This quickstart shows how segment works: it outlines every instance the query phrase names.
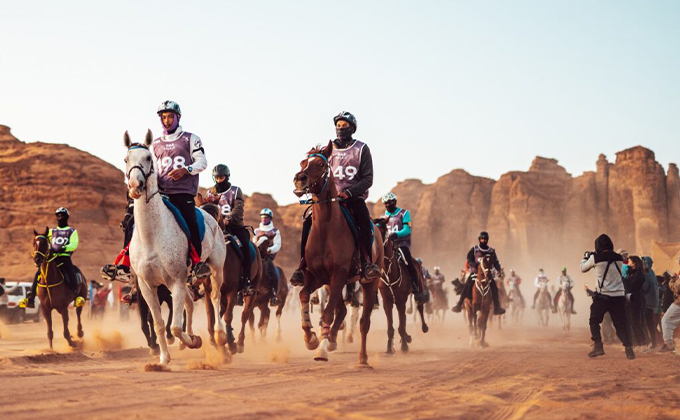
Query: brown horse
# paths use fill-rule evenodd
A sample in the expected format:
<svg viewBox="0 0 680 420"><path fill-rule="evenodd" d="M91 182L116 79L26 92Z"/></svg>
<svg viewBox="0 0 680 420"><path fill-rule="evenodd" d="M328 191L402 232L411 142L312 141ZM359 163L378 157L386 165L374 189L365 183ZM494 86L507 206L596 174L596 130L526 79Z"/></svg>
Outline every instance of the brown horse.
<svg viewBox="0 0 680 420"><path fill-rule="evenodd" d="M238 342L236 342L232 327L234 307L237 301L237 295L240 288L240 283L242 268L242 262L230 241L227 241L227 253L223 270L224 279L221 291L221 304L219 310L219 316L223 316L227 327L227 345L231 354L244 352L245 331L246 325L252 313L258 294L269 293L262 280L262 260L258 253L252 264L250 276L252 284L256 291L253 295L244 297L244 304L241 316L241 329L239 335ZM209 203L202 206L203 209L217 220L220 226L223 226L222 216L217 205ZM210 299L205 299L206 309L209 321L208 327L211 337L214 335L212 330L214 322L215 310ZM207 297L211 291L210 282L206 279L202 282ZM216 345L213 338L210 343Z"/></svg>
<svg viewBox="0 0 680 420"><path fill-rule="evenodd" d="M33 250L32 255L35 264L39 267L40 273L37 293L40 303L41 310L47 325L47 333L50 349L53 349L52 310L55 310L61 314L63 321L63 334L70 347L77 347L77 343L72 338L68 327L69 317L68 308L70 303L74 301L76 297L68 286L55 261L56 256L52 252L48 238L49 229L47 227L45 233L40 234L34 230ZM81 318L83 307L76 307L77 319L77 334L80 339L84 336ZM80 271L76 270L82 279L79 284L79 291L78 295L84 298L88 295L85 278Z"/></svg>
<svg viewBox="0 0 680 420"><path fill-rule="evenodd" d="M304 277L304 285L300 292L302 324L306 346L311 350L317 349L315 361L328 361L328 352L337 349L337 335L347 313L346 307L342 301L342 290L346 283L352 283L360 280L360 275L357 269L360 251L343 213L329 162L333 146L330 141L327 146L312 149L300 164L301 169L294 177L296 195L300 196L310 193L312 197L312 226L304 253L308 264ZM362 340L358 366L364 367L368 366L368 358L366 348L366 340L370 325L370 317L374 304L378 279L369 280L361 277L361 283L363 290L363 310L360 326ZM311 293L326 284L330 285L329 300L322 316L321 342L313 331L309 313L309 302ZM383 258L382 237L376 229L372 252L374 261L381 267Z"/></svg>
<svg viewBox="0 0 680 420"><path fill-rule="evenodd" d="M275 275L277 284L276 299L277 337L277 341L281 341L281 332L280 319L287 299L288 291L288 284L283 270L279 267L274 265L273 261L268 260L267 250L271 245L271 240L263 236L257 247L263 265L262 276L262 282L263 286L267 286L267 293L258 293L255 301L254 306L260 310L260 319L258 323L258 328L262 337L265 337L271 313L269 306L272 297L270 276ZM249 320L251 331L254 331L254 311L252 311Z"/></svg>
<svg viewBox="0 0 680 420"><path fill-rule="evenodd" d="M378 287L381 294L388 325L388 332L387 354L394 354L394 346L393 305L397 308L399 323L398 331L401 338L401 352L408 352L412 338L406 331L406 303L412 292L412 288L409 273L399 254L398 250L394 248L392 240L387 237L386 225L381 218L373 221L378 227L381 234L385 238L384 245L384 272ZM417 309L421 319L423 332L427 333L429 329L424 318L424 303L417 303ZM423 291L422 267L418 266L416 270L419 275L418 283Z"/></svg>
<svg viewBox="0 0 680 420"><path fill-rule="evenodd" d="M466 298L465 304L469 326L470 342L471 347L473 343L473 337L478 340L480 347L489 347L485 339L488 319L493 301L490 288L491 282L493 280L491 256L483 256L478 264L472 299ZM471 278L467 281L473 281Z"/></svg>

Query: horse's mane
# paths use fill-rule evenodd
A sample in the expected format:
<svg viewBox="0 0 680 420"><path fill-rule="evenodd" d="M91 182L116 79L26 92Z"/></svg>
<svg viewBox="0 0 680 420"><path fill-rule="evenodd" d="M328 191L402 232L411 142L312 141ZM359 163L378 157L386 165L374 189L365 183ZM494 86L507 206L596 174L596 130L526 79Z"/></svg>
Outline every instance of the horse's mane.
<svg viewBox="0 0 680 420"><path fill-rule="evenodd" d="M307 154L308 157L313 154L318 154L322 153L323 149L323 147L321 144L317 144L317 145L308 151Z"/></svg>
<svg viewBox="0 0 680 420"><path fill-rule="evenodd" d="M218 205L217 205L213 203L207 203L201 206L201 208L209 214L216 220L219 221L220 210Z"/></svg>

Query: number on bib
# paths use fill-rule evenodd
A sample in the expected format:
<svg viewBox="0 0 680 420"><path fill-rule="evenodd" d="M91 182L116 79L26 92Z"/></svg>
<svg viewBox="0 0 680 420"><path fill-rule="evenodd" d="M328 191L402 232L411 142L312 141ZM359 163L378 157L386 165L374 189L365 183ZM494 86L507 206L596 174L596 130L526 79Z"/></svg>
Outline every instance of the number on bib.
<svg viewBox="0 0 680 420"><path fill-rule="evenodd" d="M52 241L54 244L60 247L64 245L68 242L68 240L67 238L59 237L55 237Z"/></svg>
<svg viewBox="0 0 680 420"><path fill-rule="evenodd" d="M232 210L230 205L226 204L221 206L221 211L222 215L227 216L229 216L230 215Z"/></svg>
<svg viewBox="0 0 680 420"><path fill-rule="evenodd" d="M186 159L182 156L176 156L173 161L172 157L166 156L161 161L161 167L166 170L172 165L172 169L178 169L183 168L185 167Z"/></svg>
<svg viewBox="0 0 680 420"><path fill-rule="evenodd" d="M357 174L358 170L355 166L350 166L344 167L339 165L333 172L333 176L338 179L343 180L347 176L352 181Z"/></svg>

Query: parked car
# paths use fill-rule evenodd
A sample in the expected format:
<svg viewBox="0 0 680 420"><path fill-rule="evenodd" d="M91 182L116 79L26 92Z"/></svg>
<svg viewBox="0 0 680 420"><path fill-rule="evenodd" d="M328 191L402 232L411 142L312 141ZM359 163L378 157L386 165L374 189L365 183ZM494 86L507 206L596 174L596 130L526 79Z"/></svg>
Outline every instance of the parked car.
<svg viewBox="0 0 680 420"><path fill-rule="evenodd" d="M0 313L4 317L3 321L9 323L20 323L26 320L32 320L37 323L40 318L39 298L36 299L34 308L20 308L18 304L21 299L25 298L31 286L31 282L7 282L5 286L5 295L7 299L0 300Z"/></svg>

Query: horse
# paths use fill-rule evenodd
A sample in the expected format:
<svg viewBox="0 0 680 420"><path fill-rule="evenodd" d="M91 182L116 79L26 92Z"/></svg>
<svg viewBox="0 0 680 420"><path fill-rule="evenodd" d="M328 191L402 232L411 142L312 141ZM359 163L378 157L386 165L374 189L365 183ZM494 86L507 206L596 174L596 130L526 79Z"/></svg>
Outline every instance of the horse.
<svg viewBox="0 0 680 420"><path fill-rule="evenodd" d="M383 272L378 288L383 299L383 305L388 325L388 331L387 354L394 354L394 345L393 306L396 306L399 319L398 331L401 338L400 343L402 352L408 352L409 348L408 344L412 342L412 337L406 332L406 303L412 292L412 288L409 273L406 267L403 255L395 248L392 240L388 237L385 223L380 218L373 221L379 229L381 236L385 239L383 245L384 261L383 266L387 267ZM429 329L424 318L424 303L417 303L417 310L421 319L423 333L427 333ZM422 267L417 266L416 271L419 275L416 281L420 283L421 291L424 286L422 275Z"/></svg>
<svg viewBox="0 0 680 420"><path fill-rule="evenodd" d="M144 144L133 143L126 131L124 137L124 143L128 150L125 158L128 193L134 201L135 228L129 247L131 268L137 274L139 288L151 311L157 336L160 340L160 365L166 365L171 361L164 332L165 327L156 290L162 285L166 286L173 296L173 317L171 332L181 343L190 348L199 348L202 344L200 336L194 335L192 326L193 316L193 302L187 287L187 279L189 272L186 262L189 254L189 242L184 232L170 210L164 204L159 193L158 176L155 172L152 154L149 149L154 139L150 130L146 134ZM212 293L210 297L215 307L219 307L226 250L222 234L216 221L206 213L199 209L203 213L205 236L202 241L203 259L211 269ZM215 318L215 333L210 335L221 346L225 345L227 337L224 324L220 318ZM182 327L182 306L186 315L186 333Z"/></svg>
<svg viewBox="0 0 680 420"><path fill-rule="evenodd" d="M539 320L539 325L548 326L549 318L549 314L551 310L551 306L550 297L547 284L542 284L539 290L539 294L537 298L536 308Z"/></svg>
<svg viewBox="0 0 680 420"><path fill-rule="evenodd" d="M50 349L53 349L52 310L55 310L61 314L63 322L63 335L70 347L74 348L78 345L72 338L68 327L69 319L68 306L79 296L85 298L87 294L86 280L80 270L75 269L81 278L78 285L78 293L76 297L67 284L55 261L56 257L53 253L48 238L49 231L47 227L45 232L40 234L34 230L32 258L40 271L37 294L40 303L40 307L47 326L47 335ZM77 323L77 335L81 339L84 335L81 317L83 307L76 307Z"/></svg>
<svg viewBox="0 0 680 420"><path fill-rule="evenodd" d="M360 250L344 215L329 162L333 147L332 140L326 146L313 148L300 163L301 170L294 175L295 193L298 197L311 193L312 224L305 250L306 259L308 264L304 274L304 285L300 291L302 326L306 347L310 350L316 350L315 361L328 361L328 352L337 349L337 335L347 312L346 306L342 303L342 291L345 284L360 281L363 289L363 309L360 327L362 338L359 360L359 367L368 367L368 357L366 349L366 340L370 325L370 316L374 306L376 290L379 279L360 278L357 268ZM321 341L313 331L309 315L309 304L310 294L324 284L330 285L329 300L322 316ZM382 235L375 229L372 250L373 261L380 267L383 260Z"/></svg>
<svg viewBox="0 0 680 420"><path fill-rule="evenodd" d="M500 270L499 277L495 279L498 290L500 307L504 309L508 308L510 301L508 294L505 288L505 274L503 269ZM498 328L501 329L502 325L505 321L505 315L498 316L494 316L498 319Z"/></svg>
<svg viewBox="0 0 680 420"><path fill-rule="evenodd" d="M448 292L443 288L443 284L436 284L429 282L427 286L430 292L430 301L426 305L426 310L429 305L430 310L429 312L431 321L433 319L438 321L443 324L445 320L445 316L449 309L448 298Z"/></svg>
<svg viewBox="0 0 680 420"><path fill-rule="evenodd" d="M310 299L310 313L314 313L314 306L319 305L319 311L322 315L328 302L329 290L329 285L324 285L313 292ZM319 326L323 325L321 319L319 321Z"/></svg>
<svg viewBox="0 0 680 420"><path fill-rule="evenodd" d="M573 302L569 296L567 284L562 284L560 297L558 303L558 310L561 318L563 322L563 328L565 332L570 331L570 320L573 307Z"/></svg>
<svg viewBox="0 0 680 420"><path fill-rule="evenodd" d="M269 307L272 295L271 290L271 281L270 276L275 275L277 286L276 300L277 336L277 341L281 341L281 325L280 320L286 301L288 293L288 284L283 270L279 267L275 266L272 260L268 259L267 250L271 245L271 240L263 235L257 244L258 252L262 260L263 267L262 274L262 284L267 287L267 293L258 294L254 305L260 310L261 315L258 324L258 328L262 337L265 337L270 317L270 311ZM254 331L254 312L251 312L249 319L251 331Z"/></svg>
<svg viewBox="0 0 680 420"><path fill-rule="evenodd" d="M487 323L493 301L490 288L492 284L489 282L494 281L493 274L491 256L488 255L481 258L477 268L475 282L472 293L472 299L465 298L465 306L469 325L470 347L474 344L474 339L478 339L478 344L482 347L488 347L486 340L486 335ZM472 279L467 280L472 282Z"/></svg>
<svg viewBox="0 0 680 420"><path fill-rule="evenodd" d="M508 298L510 299L510 308L511 318L515 324L521 324L525 307L525 302L518 285L516 283L510 290L508 294Z"/></svg>

